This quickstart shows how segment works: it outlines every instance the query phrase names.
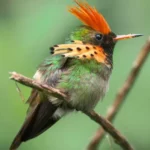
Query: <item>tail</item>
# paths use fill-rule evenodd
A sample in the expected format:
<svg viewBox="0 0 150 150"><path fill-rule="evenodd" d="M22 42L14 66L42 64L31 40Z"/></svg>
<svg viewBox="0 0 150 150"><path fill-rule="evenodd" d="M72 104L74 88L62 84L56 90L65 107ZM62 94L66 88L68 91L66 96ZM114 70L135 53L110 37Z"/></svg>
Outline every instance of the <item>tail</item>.
<svg viewBox="0 0 150 150"><path fill-rule="evenodd" d="M29 114L24 123L20 131L19 131L11 145L10 150L16 150L22 142L24 142L33 138L39 135L49 128L50 127L57 122L58 118L54 118L53 115L57 108L57 107L52 104L51 102L47 101L43 101L42 103L38 103L29 113Z"/></svg>

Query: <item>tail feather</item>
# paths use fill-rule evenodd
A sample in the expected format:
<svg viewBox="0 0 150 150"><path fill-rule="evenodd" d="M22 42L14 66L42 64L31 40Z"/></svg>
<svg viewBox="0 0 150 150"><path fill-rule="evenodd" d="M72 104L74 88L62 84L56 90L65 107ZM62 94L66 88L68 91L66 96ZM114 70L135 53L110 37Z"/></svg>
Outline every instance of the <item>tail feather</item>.
<svg viewBox="0 0 150 150"><path fill-rule="evenodd" d="M21 129L18 133L11 145L10 150L15 150L19 147L21 143L33 138L41 134L42 133L54 124L59 118L57 118L57 119L52 116L56 110L58 108L52 104L52 103L48 101L43 101L45 102L39 103L32 108L32 111L31 111L29 116L26 119Z"/></svg>

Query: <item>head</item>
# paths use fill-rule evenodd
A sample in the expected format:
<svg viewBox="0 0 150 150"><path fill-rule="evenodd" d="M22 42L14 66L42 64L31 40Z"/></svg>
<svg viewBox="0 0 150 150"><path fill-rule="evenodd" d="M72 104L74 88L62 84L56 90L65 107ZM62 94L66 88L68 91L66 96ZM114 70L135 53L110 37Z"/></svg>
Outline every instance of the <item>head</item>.
<svg viewBox="0 0 150 150"><path fill-rule="evenodd" d="M79 40L83 42L85 44L92 44L90 45L101 47L105 52L106 53L110 55L114 54L113 53L113 50L115 45L117 41L113 39L116 38L116 34L112 32L110 32L106 34L103 33L99 31L97 31L88 26L85 25L83 26L78 27L75 31L71 33L71 37L70 35L71 40Z"/></svg>
<svg viewBox="0 0 150 150"><path fill-rule="evenodd" d="M100 63L103 63L109 66L112 64L112 58L114 47L117 41L136 37L141 36L140 34L117 35L111 31L111 30L108 24L105 19L95 8L90 6L88 3L84 2L80 2L77 0L75 0L77 6L71 7L69 8L69 12L70 12L74 15L80 20L84 23L84 25L80 27L72 33L70 37L73 41L72 44L58 45L54 47L51 48L51 52L55 54L63 54L63 56L68 57L74 57L80 59L94 59Z"/></svg>

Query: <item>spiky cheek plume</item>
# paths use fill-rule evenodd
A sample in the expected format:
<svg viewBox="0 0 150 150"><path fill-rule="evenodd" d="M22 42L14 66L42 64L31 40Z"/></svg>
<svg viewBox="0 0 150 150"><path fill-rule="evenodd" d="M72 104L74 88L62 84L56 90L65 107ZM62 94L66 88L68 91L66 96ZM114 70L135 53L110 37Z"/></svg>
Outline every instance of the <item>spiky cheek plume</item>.
<svg viewBox="0 0 150 150"><path fill-rule="evenodd" d="M71 41L74 43L70 44L66 44L54 45L54 46L50 48L51 54L56 55L60 54L65 57L71 58L82 59L82 60L87 59L92 60L90 59L95 59L97 62L106 64L107 62L107 60L106 55L104 51L101 47L97 46L94 46L90 44L83 44L83 42L81 41Z"/></svg>

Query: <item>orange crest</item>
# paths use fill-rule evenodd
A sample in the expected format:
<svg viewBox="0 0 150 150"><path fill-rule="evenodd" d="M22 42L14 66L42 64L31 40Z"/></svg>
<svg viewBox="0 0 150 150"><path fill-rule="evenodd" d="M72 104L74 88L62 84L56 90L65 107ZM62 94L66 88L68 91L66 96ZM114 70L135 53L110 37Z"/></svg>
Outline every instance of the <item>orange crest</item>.
<svg viewBox="0 0 150 150"><path fill-rule="evenodd" d="M101 32L103 34L107 34L112 31L111 30L108 24L102 15L102 14L99 13L95 8L90 6L88 3L84 2L80 2L77 0L74 1L76 2L78 6L76 6L69 8L69 12L70 12L78 18L86 25L97 31Z"/></svg>

